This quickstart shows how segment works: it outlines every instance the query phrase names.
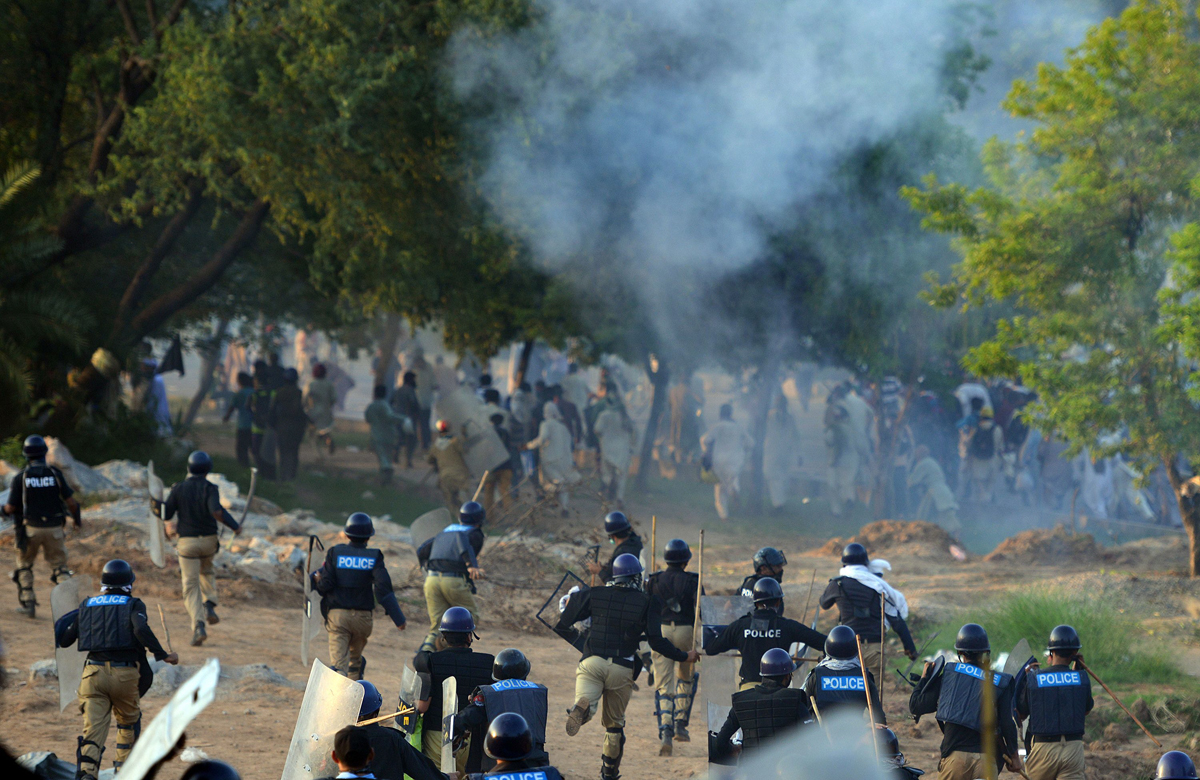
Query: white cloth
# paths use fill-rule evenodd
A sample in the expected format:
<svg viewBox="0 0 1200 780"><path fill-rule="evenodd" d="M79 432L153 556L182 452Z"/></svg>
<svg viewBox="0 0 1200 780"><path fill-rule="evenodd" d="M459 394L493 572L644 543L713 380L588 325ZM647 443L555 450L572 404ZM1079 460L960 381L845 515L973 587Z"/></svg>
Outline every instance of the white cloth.
<svg viewBox="0 0 1200 780"><path fill-rule="evenodd" d="M818 667L830 669L836 671L843 671L861 668L857 658L851 659L835 659L831 657L827 657L817 664Z"/></svg>
<svg viewBox="0 0 1200 780"><path fill-rule="evenodd" d="M702 438L702 444L705 450L712 453L713 470L722 482L733 484L735 491L738 476L744 467L748 451L753 447L753 440L740 424L731 420L722 420L712 427Z"/></svg>
<svg viewBox="0 0 1200 780"><path fill-rule="evenodd" d="M603 460L612 465L615 469L628 471L631 463L634 446L634 435L632 423L618 409L608 408L597 417L593 429L598 441Z"/></svg>
<svg viewBox="0 0 1200 780"><path fill-rule="evenodd" d="M791 415L776 409L770 413L764 444L764 473L772 506L776 508L782 507L786 503L791 467L797 464L800 439L795 422Z"/></svg>
<svg viewBox="0 0 1200 780"><path fill-rule="evenodd" d="M909 613L907 602L903 594L880 577L870 571L867 566L858 564L850 564L842 567L839 572L839 576L849 577L874 590L879 593L885 594L885 615L897 615L902 618L907 618Z"/></svg>
<svg viewBox="0 0 1200 780"><path fill-rule="evenodd" d="M547 402L544 406L544 418L539 428L538 437L529 444L539 450L539 468L542 485L547 488L564 486L574 484L581 479L575 468L571 447L572 439L569 431L561 421L561 415L553 402Z"/></svg>
<svg viewBox="0 0 1200 780"><path fill-rule="evenodd" d="M961 416L966 417L972 412L971 401L974 397L982 399L984 408L994 408L991 401L990 395L987 389L984 385L977 383L964 383L954 390L954 394L960 405Z"/></svg>
<svg viewBox="0 0 1200 780"><path fill-rule="evenodd" d="M577 407L581 414L587 406L590 390L584 377L580 373L568 374L558 383L562 387L563 397Z"/></svg>

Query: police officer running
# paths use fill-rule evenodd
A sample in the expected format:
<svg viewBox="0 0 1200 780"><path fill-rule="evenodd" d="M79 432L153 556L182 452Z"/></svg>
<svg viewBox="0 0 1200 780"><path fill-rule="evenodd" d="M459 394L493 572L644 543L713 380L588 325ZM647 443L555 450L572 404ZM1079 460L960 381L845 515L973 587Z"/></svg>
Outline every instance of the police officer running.
<svg viewBox="0 0 1200 780"><path fill-rule="evenodd" d="M1188 755L1180 751L1173 750L1163 754L1158 762L1155 776L1155 780L1194 780L1198 777L1193 761Z"/></svg>
<svg viewBox="0 0 1200 780"><path fill-rule="evenodd" d="M1018 715L1029 720L1027 740L1031 740L1026 759L1026 769L1030 780L1082 780L1085 776L1084 745L1083 741L1085 718L1094 706L1089 677L1074 661L1080 658L1081 641L1074 627L1061 624L1052 630L1048 641L1049 665L1043 669L1036 662L1030 665L1016 693L1016 704Z"/></svg>
<svg viewBox="0 0 1200 780"><path fill-rule="evenodd" d="M753 588L755 583L764 577L773 579L782 585L784 570L787 563L786 556L780 551L773 547L763 547L756 552L753 558L755 573L746 577L739 589L740 594L747 599L753 599Z"/></svg>
<svg viewBox="0 0 1200 780"><path fill-rule="evenodd" d="M321 595L321 608L329 638L330 663L333 669L353 680L362 680L366 666L363 651L373 629L373 613L376 603L382 606L398 630L406 630L406 619L395 596L390 577L385 567L382 550L367 547L367 540L375 533L371 519L366 513L356 512L347 519L343 532L350 542L335 545L327 550L326 558L321 568L312 573L312 587Z"/></svg>
<svg viewBox="0 0 1200 780"><path fill-rule="evenodd" d="M81 525L80 508L73 496L73 492L59 469L46 463L47 446L42 436L32 435L25 439L22 452L27 460L27 466L15 474L11 481L8 502L2 510L13 518L17 544L17 567L10 576L18 588L19 610L31 618L35 617L36 601L32 568L39 550L52 570L51 579L55 584L73 574L67 567L65 540L66 515L69 511L77 530Z"/></svg>
<svg viewBox="0 0 1200 780"><path fill-rule="evenodd" d="M879 757L884 765L892 767L892 771L888 775L895 780L916 780L923 775L924 771L909 765L900 748L898 738L890 728L876 728L875 735L878 745Z"/></svg>
<svg viewBox="0 0 1200 780"><path fill-rule="evenodd" d="M922 677L910 698L909 706L911 714L919 721L920 715L936 713L936 719L943 732L939 765L939 780L971 780L985 776L982 736L982 682L989 673L994 686L997 732L997 752L1014 772L1023 770L1023 763L1018 753L1017 727L1012 715L1014 688L1012 676L1003 673L987 671L990 658L990 644L986 631L979 624L969 623L960 628L954 645L960 660L956 663L926 663Z"/></svg>
<svg viewBox="0 0 1200 780"><path fill-rule="evenodd" d="M780 584L774 578L763 576L753 584L754 610L734 621L717 637L705 643L705 652L712 656L735 648L742 656L740 671L740 690L752 689L760 682L759 665L754 659L761 659L767 650L774 648L789 649L793 643L804 643L811 647L821 647L825 645L826 636L796 621L782 616L783 594Z"/></svg>
<svg viewBox="0 0 1200 780"><path fill-rule="evenodd" d="M645 636L652 650L678 663L694 663L700 657L695 650L683 651L662 636L661 623L662 601L642 591L643 566L633 554L622 554L614 560L612 570L613 576L606 586L581 590L571 595L554 630L574 645L577 637L574 624L590 617L592 621L586 644L585 653L576 670L576 703L567 715L566 734L575 737L582 725L594 716L602 701L601 722L606 731L603 743L601 780L617 780L623 753L625 714L640 661L636 654L640 640Z"/></svg>
<svg viewBox="0 0 1200 780"><path fill-rule="evenodd" d="M803 688L823 717L837 709L853 709L860 714L865 710L873 711L877 723L886 725L886 716L883 711L874 677L870 670L863 670L858 661L857 644L853 630L846 626L835 626L826 639L824 647L826 656L809 674L804 683Z"/></svg>
<svg viewBox="0 0 1200 780"><path fill-rule="evenodd" d="M470 774L467 779L476 780L486 777L498 780L563 780L561 773L555 768L541 761L533 748L533 738L529 724L518 713L504 713L494 719L488 729L484 744L485 753L497 763L487 774Z"/></svg>
<svg viewBox="0 0 1200 780"><path fill-rule="evenodd" d="M379 780L403 780L406 775L414 780L444 780L446 776L440 772L437 766L409 743L404 732L380 722L359 727L366 734L373 757L366 768ZM358 680L359 685L364 688L364 696L358 717L359 721L369 721L378 717L382 702L382 697L375 685L365 680Z"/></svg>
<svg viewBox="0 0 1200 780"><path fill-rule="evenodd" d="M619 511L614 511L605 516L604 523L604 532L609 536L609 543L615 545L614 549L609 561L602 566L597 562L588 562L587 567L589 572L597 575L601 584L607 584L613 577L613 564L618 557L625 554L629 554L640 560L643 549L643 542L640 536L633 530L630 522L625 514Z"/></svg>
<svg viewBox="0 0 1200 780"><path fill-rule="evenodd" d="M463 607L469 611L473 619L479 614L475 596L475 587L472 581L482 578L486 572L478 565L477 556L481 553L485 539L481 527L485 519L484 507L476 501L467 501L460 509L459 522L448 526L417 549L418 562L428 570L424 585L424 593L430 620L430 631L421 647L421 651L433 651L444 613L451 607Z"/></svg>
<svg viewBox="0 0 1200 780"><path fill-rule="evenodd" d="M487 746L483 736L487 726L503 713L517 713L523 718L532 735L533 746L527 757L539 766L550 763L545 748L548 713L548 691L546 686L528 681L531 665L527 657L517 648L506 648L496 655L492 668L493 683L479 687L472 692L468 700L470 704L456 714L453 732L457 734L471 732L473 753L478 745ZM484 756L480 765L484 770L491 770L494 760Z"/></svg>
<svg viewBox="0 0 1200 780"><path fill-rule="evenodd" d="M738 729L742 731L741 757L744 758L765 743L795 727L812 720L813 715L808 697L803 691L790 688L794 663L787 650L772 647L763 654L758 665L759 681L752 689L745 689L733 694L731 709L719 732L710 737L710 757L714 759L726 758L736 752L731 741Z"/></svg>
<svg viewBox="0 0 1200 780"><path fill-rule="evenodd" d="M471 613L464 607L455 606L446 610L439 625L440 635L444 649L435 651L420 650L414 658L414 668L421 682L421 691L418 695L417 710L423 714L423 753L440 764L442 749L442 720L444 716L442 683L452 676L457 680L457 712L467 707L469 693L491 683L495 658L490 654L473 651L471 645L475 635L475 625ZM455 751L457 771L478 771L481 767L478 751L464 745Z"/></svg>
<svg viewBox="0 0 1200 780"><path fill-rule="evenodd" d="M84 600L78 609L60 618L55 628L56 645L67 648L78 641L78 649L88 654L78 692L84 721L84 734L78 739L76 780L96 780L111 720L116 720L117 736L115 766L118 770L127 759L140 732L141 719L138 664L148 649L157 660L177 665L179 656L165 651L148 625L145 603L131 595L135 574L126 561L118 559L107 562L102 571L100 594Z"/></svg>
<svg viewBox="0 0 1200 780"><path fill-rule="evenodd" d="M220 621L215 610L217 599L213 559L219 549L218 521L232 529L236 535L242 530L221 504L217 486L206 479L213 462L206 452L195 451L189 455L187 466L188 477L173 487L165 502L164 521L170 521L178 515L178 520L167 525L168 533L177 533L179 538L176 547L181 572L183 598L194 628L191 645L200 646L207 638L205 622L213 626ZM160 508L152 498L152 508L157 512Z"/></svg>
<svg viewBox="0 0 1200 780"><path fill-rule="evenodd" d="M858 543L851 543L844 548L841 560L843 565L837 577L831 579L819 602L821 609L828 610L836 604L839 612L839 623L850 627L863 641L863 662L872 670L880 667L885 646L881 623L881 610L886 611L886 625L897 632L910 659L916 659L916 648L904 618L907 613L907 605L902 595L883 579L868 569L869 560L866 548Z"/></svg>
<svg viewBox="0 0 1200 780"><path fill-rule="evenodd" d="M646 582L646 593L663 601L662 620L662 635L678 649L688 651L694 648L694 628L697 591L699 587L699 575L684 571L692 555L688 545L683 539L673 539L667 543L664 553L665 570L650 575ZM683 742L691 741L687 729L699 675L690 662L679 664L658 652L652 652L654 678L657 683L655 700L660 742L660 755L672 755L672 740Z"/></svg>

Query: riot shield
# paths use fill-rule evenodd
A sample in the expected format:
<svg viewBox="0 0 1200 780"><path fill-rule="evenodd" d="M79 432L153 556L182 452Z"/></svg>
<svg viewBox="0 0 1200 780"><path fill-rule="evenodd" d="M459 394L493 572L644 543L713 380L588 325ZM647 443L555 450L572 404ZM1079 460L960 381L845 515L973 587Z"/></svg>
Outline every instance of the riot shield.
<svg viewBox="0 0 1200 780"><path fill-rule="evenodd" d="M701 621L704 626L715 630L719 633L732 622L752 611L754 603L749 599L739 594L728 596L715 596L705 595L700 598L700 609Z"/></svg>
<svg viewBox="0 0 1200 780"><path fill-rule="evenodd" d="M409 708L415 708L418 701L421 689L420 678L412 668L407 665L403 668L399 700L400 700L400 709ZM415 734L417 725L421 716L415 712L408 712L396 719L398 727L410 736Z"/></svg>
<svg viewBox="0 0 1200 780"><path fill-rule="evenodd" d="M331 758L334 736L342 727L356 723L365 690L362 686L330 669L318 660L314 660L290 745L281 780L308 780L336 776L339 770Z"/></svg>
<svg viewBox="0 0 1200 780"><path fill-rule="evenodd" d="M195 674L180 686L169 702L154 718L138 738L126 762L116 775L120 780L141 780L154 765L170 752L186 728L214 699L220 675L219 661L212 657Z"/></svg>
<svg viewBox="0 0 1200 780"><path fill-rule="evenodd" d="M453 523L453 519L449 511L444 506L424 514L413 521L410 527L410 534L412 538L414 549L418 548L427 541L433 538L445 528Z"/></svg>
<svg viewBox="0 0 1200 780"><path fill-rule="evenodd" d="M148 554L155 566L159 568L165 568L165 528L160 512L155 512L153 502L148 513L147 523L148 539ZM161 506L164 496L164 482L155 474L153 460L147 464L147 483L150 498Z"/></svg>
<svg viewBox="0 0 1200 780"><path fill-rule="evenodd" d="M491 423L489 409L470 389L460 388L437 400L434 406L435 418L448 421L454 434L464 434L465 461L469 468L477 477L509 460L510 455Z"/></svg>
<svg viewBox="0 0 1200 780"><path fill-rule="evenodd" d="M442 740L441 771L448 774L456 771L455 760L453 721L458 708L457 687L456 677L451 676L442 682Z"/></svg>
<svg viewBox="0 0 1200 780"><path fill-rule="evenodd" d="M302 619L301 644L301 660L306 666L309 662L309 654L311 641L317 637L324 623L320 609L320 594L306 586L306 599Z"/></svg>
<svg viewBox="0 0 1200 780"><path fill-rule="evenodd" d="M570 593L588 588L583 581L572 572L567 571L536 614L536 619L553 632L559 615L564 611L567 598ZM564 637L567 642L581 652L585 652L585 646L590 620L575 624L574 628L576 633L573 641ZM549 622L542 614L553 604L557 607L551 613L554 623Z"/></svg>
<svg viewBox="0 0 1200 780"><path fill-rule="evenodd" d="M65 648L56 646L55 655L60 697L60 712L76 700L87 656L86 652L79 650L77 643ZM71 611L78 609L83 600L92 592L92 578L88 575L74 575L56 585L51 592L52 615L55 622Z"/></svg>
<svg viewBox="0 0 1200 780"><path fill-rule="evenodd" d="M703 672L700 676L699 692L695 695L700 697L704 705L707 716L707 728L711 731L718 732L725 721L732 704L732 696L738 689L740 656L724 654L703 657Z"/></svg>

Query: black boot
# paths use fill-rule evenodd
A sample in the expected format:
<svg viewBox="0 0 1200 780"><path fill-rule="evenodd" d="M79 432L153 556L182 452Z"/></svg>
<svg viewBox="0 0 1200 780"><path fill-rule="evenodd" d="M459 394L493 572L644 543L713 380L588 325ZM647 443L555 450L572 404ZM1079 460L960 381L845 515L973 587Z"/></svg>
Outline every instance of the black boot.
<svg viewBox="0 0 1200 780"><path fill-rule="evenodd" d="M191 646L199 646L203 644L207 637L205 626L203 622L196 622L193 635L191 642Z"/></svg>
<svg viewBox="0 0 1200 780"><path fill-rule="evenodd" d="M215 625L219 623L220 619L215 610L216 604L210 601L205 601L204 605L206 616L206 620L209 625Z"/></svg>

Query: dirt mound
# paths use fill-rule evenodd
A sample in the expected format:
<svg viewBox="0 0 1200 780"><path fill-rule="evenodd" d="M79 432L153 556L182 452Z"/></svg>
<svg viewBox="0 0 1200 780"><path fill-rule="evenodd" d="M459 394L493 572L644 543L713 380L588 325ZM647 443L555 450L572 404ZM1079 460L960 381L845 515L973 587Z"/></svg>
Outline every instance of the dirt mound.
<svg viewBox="0 0 1200 780"><path fill-rule="evenodd" d="M955 541L945 530L933 523L922 521L905 521L881 520L863 526L857 534L847 539L833 538L817 550L817 554L839 556L847 543L856 542L864 545L872 556L876 556L886 551L890 553L905 553L920 557L952 558L947 550Z"/></svg>
<svg viewBox="0 0 1200 780"><path fill-rule="evenodd" d="M984 560L989 561L999 561L1018 560L1024 563L1048 564L1065 562L1094 563L1102 560L1103 553L1091 534L1072 534L1060 525L1051 530L1043 529L1033 529L1022 532L1001 542Z"/></svg>

